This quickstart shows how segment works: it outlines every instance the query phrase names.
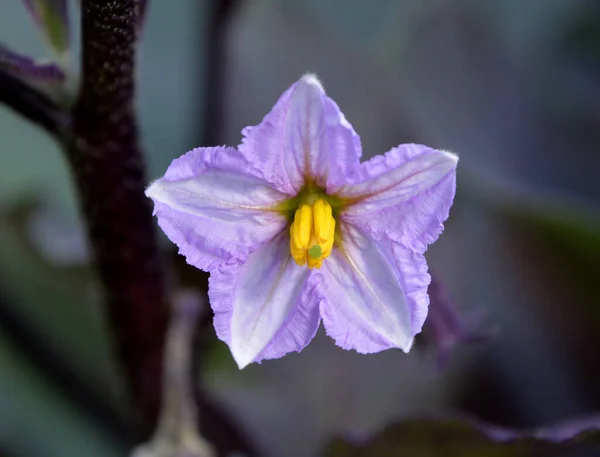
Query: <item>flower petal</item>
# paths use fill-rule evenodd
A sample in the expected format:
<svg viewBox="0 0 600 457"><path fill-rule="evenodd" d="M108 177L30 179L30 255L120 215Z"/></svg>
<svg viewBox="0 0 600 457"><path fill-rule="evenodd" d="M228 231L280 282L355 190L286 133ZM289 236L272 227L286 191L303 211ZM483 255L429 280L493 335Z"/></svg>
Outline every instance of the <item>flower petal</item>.
<svg viewBox="0 0 600 457"><path fill-rule="evenodd" d="M428 293L428 287L431 281L426 260L422 253L418 253L388 239L383 239L377 243L383 251L391 251L396 274L405 292L408 306L411 316L411 332L413 336L421 332L424 323L428 315L429 305L430 301Z"/></svg>
<svg viewBox="0 0 600 457"><path fill-rule="evenodd" d="M327 179L326 184L323 186L328 194L333 194L337 192L342 185L346 184L348 176L353 169L359 165L360 158L362 154L362 150L360 138L335 102L327 96L324 97L325 120L327 127L329 151L326 158L328 162Z"/></svg>
<svg viewBox="0 0 600 457"><path fill-rule="evenodd" d="M341 187L338 195L354 202L342 213L342 219L355 224L372 234L384 233L391 238L418 252L424 252L429 244L435 241L443 229L443 223L448 217L455 193L457 156L447 152L439 151L421 145L407 144L393 149L384 155L375 157L359 166L352 179L356 183Z"/></svg>
<svg viewBox="0 0 600 457"><path fill-rule="evenodd" d="M320 319L315 288L315 279L311 278L311 271L304 267L300 267L293 261L289 252L289 238L282 234L249 255L246 263L232 262L212 272L209 285L209 299L215 313L215 327L218 337L229 345L233 356L241 369L252 362L259 362L263 359L278 358L292 351L300 351L312 340L318 328Z"/></svg>
<svg viewBox="0 0 600 457"><path fill-rule="evenodd" d="M348 170L357 165L361 154L359 137L333 101L327 97L321 84L314 75L306 75L288 89L279 99L271 111L260 124L243 130L244 139L239 149L246 159L256 167L264 170L264 175L279 190L290 195L295 195L302 187L308 177L329 191L335 190L342 184Z"/></svg>
<svg viewBox="0 0 600 457"><path fill-rule="evenodd" d="M273 206L287 197L274 190L251 171L245 162L233 148L217 147L195 149L172 162L164 177L154 182L146 191L146 195L154 200L159 224L168 237L179 247L180 253L186 256L188 263L205 270L209 270L233 258L243 258L258 245L270 239L285 228L286 220L282 215L272 210Z"/></svg>
<svg viewBox="0 0 600 457"><path fill-rule="evenodd" d="M318 292L324 296L321 302L321 315L327 332L343 349L354 349L361 353L371 353L394 347L400 348L407 353L411 349L414 334L420 330L422 316L426 315L428 303L426 289L429 282L425 263L421 255L403 249L402 254L408 256L395 259L391 243L387 240L376 242L354 227L345 224L341 227L342 244L323 264L322 286Z"/></svg>

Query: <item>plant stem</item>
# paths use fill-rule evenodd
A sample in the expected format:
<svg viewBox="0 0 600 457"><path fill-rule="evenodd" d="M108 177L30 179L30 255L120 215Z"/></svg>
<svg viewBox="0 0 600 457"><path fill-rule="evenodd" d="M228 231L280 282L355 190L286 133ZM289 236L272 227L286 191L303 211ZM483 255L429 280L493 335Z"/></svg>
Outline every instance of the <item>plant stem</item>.
<svg viewBox="0 0 600 457"><path fill-rule="evenodd" d="M127 377L132 397L149 426L155 426L160 403L161 389L162 358L168 314L168 307L150 202L143 194L147 181L139 143L134 111L134 77L136 42L136 9L134 0L109 1L103 0L82 0L82 86L73 111L72 140L68 147L68 156L71 163L94 254L95 261L106 296L109 318L114 330L116 348Z"/></svg>
<svg viewBox="0 0 600 457"><path fill-rule="evenodd" d="M17 78L1 70L0 71L0 102L6 105L29 120L45 129L46 131L59 138L66 137L69 129L70 117L66 111L45 95L34 88L21 81Z"/></svg>

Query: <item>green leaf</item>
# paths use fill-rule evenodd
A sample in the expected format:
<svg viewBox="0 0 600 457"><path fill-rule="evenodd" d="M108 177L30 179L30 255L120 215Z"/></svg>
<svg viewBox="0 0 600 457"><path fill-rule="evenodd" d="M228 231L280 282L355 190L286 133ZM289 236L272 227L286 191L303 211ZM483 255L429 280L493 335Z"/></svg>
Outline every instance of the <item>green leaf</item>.
<svg viewBox="0 0 600 457"><path fill-rule="evenodd" d="M548 254L549 265L559 273L559 277L572 293L580 307L585 311L588 322L600 327L600 289L597 282L600 277L600 219L594 211L577 202L552 203L547 201L509 201L497 207L503 216L526 236L532 246L544 249Z"/></svg>
<svg viewBox="0 0 600 457"><path fill-rule="evenodd" d="M553 273L555 278L546 286L558 291L569 291L573 308L583 312L585 324L593 327L595 332L600 326L600 288L597 283L600 276L600 217L596 209L578 197L554 194L536 193L523 189L504 187L475 180L468 188L462 190L464 198L471 198L482 204L494 214L502 217L502 223L519 235L525 254L526 263ZM578 313L571 313L573 319Z"/></svg>

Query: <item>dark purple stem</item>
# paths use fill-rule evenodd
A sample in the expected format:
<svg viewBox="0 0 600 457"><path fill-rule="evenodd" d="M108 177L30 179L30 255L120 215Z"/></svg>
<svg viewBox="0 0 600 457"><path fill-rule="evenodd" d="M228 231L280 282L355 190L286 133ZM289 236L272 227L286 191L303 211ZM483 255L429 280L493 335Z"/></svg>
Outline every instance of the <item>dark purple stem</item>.
<svg viewBox="0 0 600 457"><path fill-rule="evenodd" d="M6 105L29 120L43 128L50 133L60 139L67 137L70 127L70 117L67 112L48 97L4 70L0 70L0 102Z"/></svg>
<svg viewBox="0 0 600 457"><path fill-rule="evenodd" d="M162 358L168 312L166 295L150 202L143 194L147 181L139 143L134 111L134 74L136 39L136 2L132 0L111 1L101 0L82 0L82 85L73 113L73 130L68 152L95 257L95 261L106 296L109 318L114 331L116 348L127 377L132 397L149 425L155 425L160 403L161 389Z"/></svg>

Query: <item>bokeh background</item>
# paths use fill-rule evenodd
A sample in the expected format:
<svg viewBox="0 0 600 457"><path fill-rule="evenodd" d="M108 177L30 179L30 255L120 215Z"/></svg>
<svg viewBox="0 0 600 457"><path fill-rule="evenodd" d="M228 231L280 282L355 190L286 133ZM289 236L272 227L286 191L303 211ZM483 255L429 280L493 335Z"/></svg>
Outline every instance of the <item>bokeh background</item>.
<svg viewBox="0 0 600 457"><path fill-rule="evenodd" d="M315 72L362 138L366 158L404 142L418 142L460 154L457 198L443 236L426 254L433 271L444 285L467 326L490 337L483 343L457 345L443 370L437 365L432 342L420 337L409 356L393 350L368 357L340 350L321 332L303 352L238 371L224 344L215 341L208 326L200 376L210 396L239 423L264 457L315 457L334 436L365 437L394 420L434 411L462 411L504 426L537 427L600 409L600 2L567 0L238 0L219 14L223 2L154 0L150 2L140 50L138 100L141 132L151 179L161 175L171 160L197 145L238 144L242 127L258 123L285 89L305 72ZM0 455L7 457L117 456L125 453L124 440L106 408L128 415L120 373L108 343L106 323L82 230L71 180L60 150L45 133L0 105ZM0 41L14 49L43 59L48 52L20 1L4 0L0 6ZM179 267L192 285L196 275L191 267ZM77 34L76 2L71 5ZM175 251L163 238L164 250ZM77 62L77 45L71 59Z"/></svg>

